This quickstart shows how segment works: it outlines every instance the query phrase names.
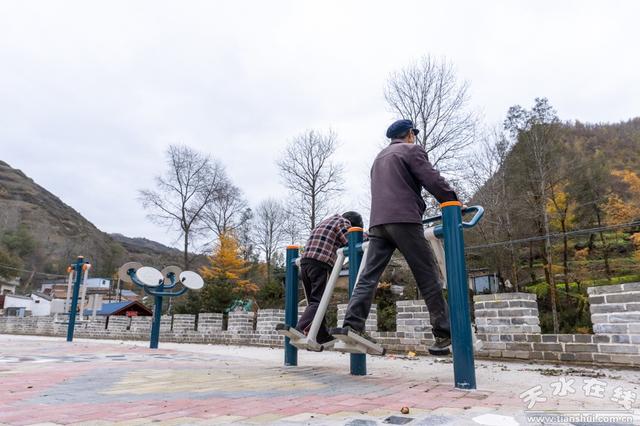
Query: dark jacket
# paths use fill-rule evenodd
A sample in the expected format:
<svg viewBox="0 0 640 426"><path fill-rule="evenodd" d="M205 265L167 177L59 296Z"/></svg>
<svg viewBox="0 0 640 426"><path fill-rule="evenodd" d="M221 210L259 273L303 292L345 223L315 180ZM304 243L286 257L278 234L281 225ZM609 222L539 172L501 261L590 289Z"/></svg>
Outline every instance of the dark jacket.
<svg viewBox="0 0 640 426"><path fill-rule="evenodd" d="M406 143L398 141L393 141L390 145L379 153L375 160L371 170L371 190L372 198L370 222L370 227L392 223L422 223L422 219L426 206L421 194L421 189L424 188L436 198L439 203L458 200L455 192L429 161L426 151L419 145Z"/></svg>

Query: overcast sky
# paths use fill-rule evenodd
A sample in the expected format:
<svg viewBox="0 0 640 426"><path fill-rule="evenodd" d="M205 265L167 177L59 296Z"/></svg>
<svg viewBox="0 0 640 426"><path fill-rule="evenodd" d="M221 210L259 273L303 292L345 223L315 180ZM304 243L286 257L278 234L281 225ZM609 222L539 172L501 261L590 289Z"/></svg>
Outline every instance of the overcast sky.
<svg viewBox="0 0 640 426"><path fill-rule="evenodd" d="M469 81L472 106L481 112L487 126L500 122L511 104L531 105L535 97L547 96L563 120L614 122L640 115L639 1L538 1L534 2L492 1L447 2L441 1L142 1L0 1L0 158L26 173L103 230L173 243L175 238L147 220L136 199L138 189L152 187L154 176L163 170L163 152L169 144L182 143L210 154L224 163L231 178L254 205L264 197L284 195L274 162L288 141L306 129L334 129L340 140L339 158L348 166L345 206L360 205L367 172L392 117L383 99L383 86L389 74L426 54L445 57L455 65L459 78Z"/></svg>

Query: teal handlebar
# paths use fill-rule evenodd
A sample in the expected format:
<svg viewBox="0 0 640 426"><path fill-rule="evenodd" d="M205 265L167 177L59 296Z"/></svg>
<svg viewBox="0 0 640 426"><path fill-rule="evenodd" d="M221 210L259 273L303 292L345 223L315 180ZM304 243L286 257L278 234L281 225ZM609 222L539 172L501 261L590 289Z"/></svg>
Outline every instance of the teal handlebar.
<svg viewBox="0 0 640 426"><path fill-rule="evenodd" d="M470 221L466 222L462 222L463 228L471 228L475 226L480 220L484 214L484 207L477 205L479 206L472 206L465 209L462 212L463 215L469 212L475 212L474 216L472 217Z"/></svg>
<svg viewBox="0 0 640 426"><path fill-rule="evenodd" d="M475 226L480 220L484 214L484 207L477 205L468 207L462 210L463 215L470 212L476 212L469 222L462 222L463 228L471 228ZM442 213L425 219L422 222L423 224L427 224L442 220Z"/></svg>
<svg viewBox="0 0 640 426"><path fill-rule="evenodd" d="M429 217L425 219L423 219L422 223L423 225L435 222L441 220L442 220L442 214L440 214L438 215Z"/></svg>

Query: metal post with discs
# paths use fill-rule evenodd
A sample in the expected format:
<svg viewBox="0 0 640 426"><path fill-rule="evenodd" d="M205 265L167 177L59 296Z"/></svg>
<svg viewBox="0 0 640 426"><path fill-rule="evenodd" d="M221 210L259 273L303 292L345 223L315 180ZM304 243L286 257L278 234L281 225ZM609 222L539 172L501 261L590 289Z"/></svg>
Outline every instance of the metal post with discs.
<svg viewBox="0 0 640 426"><path fill-rule="evenodd" d="M178 266L169 266L160 271L152 267L144 266L136 262L129 262L120 267L118 271L118 275L121 281L132 283L143 289L146 294L154 297L154 309L150 340L150 349L157 349L159 341L162 310L163 297L176 297L182 295L188 290L200 290L204 284L203 280L199 274L191 271L182 271ZM175 291L166 291L174 288L181 283L181 288Z"/></svg>

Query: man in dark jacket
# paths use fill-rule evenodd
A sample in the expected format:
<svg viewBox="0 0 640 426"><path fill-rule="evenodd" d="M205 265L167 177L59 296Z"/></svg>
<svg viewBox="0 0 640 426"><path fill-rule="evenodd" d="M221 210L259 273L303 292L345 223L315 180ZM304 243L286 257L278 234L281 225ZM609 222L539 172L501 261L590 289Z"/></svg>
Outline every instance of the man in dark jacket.
<svg viewBox="0 0 640 426"><path fill-rule="evenodd" d="M307 307L299 320L296 328L306 335L309 331L325 289L328 279L337 257L337 250L347 245L347 236L349 228L354 227L362 228L363 224L361 215L353 210L340 215L336 214L325 219L313 229L302 254L300 265L300 273L308 303ZM316 340L320 344L326 344L334 338L329 334L325 319L323 318Z"/></svg>
<svg viewBox="0 0 640 426"><path fill-rule="evenodd" d="M403 254L416 280L419 289L428 307L435 343L429 350L433 354L445 354L449 352L450 341L450 328L447 305L442 293L442 288L432 252L424 235L422 220L426 205L420 193L423 187L441 203L458 200L455 192L429 161L426 151L414 142L419 131L410 120L398 120L388 128L386 136L391 139L391 144L379 153L371 169L371 190L372 198L369 235L369 245L366 263L352 295L346 313L343 326L359 333L363 332L380 276L385 269L395 249ZM344 334L345 330L334 329L331 334Z"/></svg>

